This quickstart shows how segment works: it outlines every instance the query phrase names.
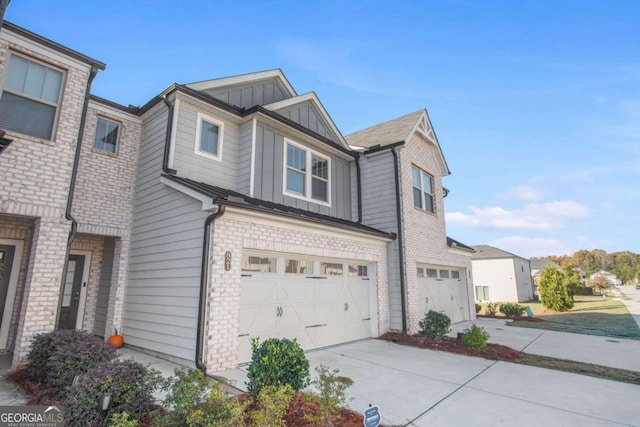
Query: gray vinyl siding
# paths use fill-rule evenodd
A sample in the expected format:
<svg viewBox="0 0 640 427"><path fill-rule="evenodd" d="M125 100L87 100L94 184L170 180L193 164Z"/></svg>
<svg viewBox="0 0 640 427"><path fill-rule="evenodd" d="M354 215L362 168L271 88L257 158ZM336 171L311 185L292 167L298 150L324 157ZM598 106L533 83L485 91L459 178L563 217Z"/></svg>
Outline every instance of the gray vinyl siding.
<svg viewBox="0 0 640 427"><path fill-rule="evenodd" d="M253 121L249 121L241 125L239 132L238 157L237 184L237 191L243 194L250 194L251 165L252 151L252 143Z"/></svg>
<svg viewBox="0 0 640 427"><path fill-rule="evenodd" d="M195 349L203 228L206 212L201 211L201 203L161 183L160 178L166 122L166 113L162 112L147 121L143 129L140 160L134 204L134 216L122 332L128 344L187 360L193 360Z"/></svg>
<svg viewBox="0 0 640 427"><path fill-rule="evenodd" d="M370 156L362 156L360 161L363 220L363 224L385 231L397 233L397 207L394 162L392 154L388 151ZM390 316L390 328L397 329L402 329L402 311L400 281L400 271L398 245L398 239L388 244L388 273Z"/></svg>
<svg viewBox="0 0 640 427"><path fill-rule="evenodd" d="M96 306L94 328L94 334L103 338L105 335L110 335L111 331L107 334L105 330L110 294L112 275L115 243L113 238L105 238L104 245L101 271L100 276Z"/></svg>
<svg viewBox="0 0 640 427"><path fill-rule="evenodd" d="M217 160L199 155L195 153L197 125L197 111L183 102L177 110L177 122L175 132L173 169L177 170L180 176L232 190L236 190L237 182L238 145L239 129L236 124L229 122L207 112L203 114L224 123L224 129L222 137L221 160Z"/></svg>
<svg viewBox="0 0 640 427"><path fill-rule="evenodd" d="M321 115L311 103L309 100L304 102L275 111L286 118L303 126L322 136L339 143L339 138L331 129L329 124L323 119Z"/></svg>
<svg viewBox="0 0 640 427"><path fill-rule="evenodd" d="M250 108L256 105L264 105L282 100L289 97L285 95L285 90L277 83L275 79L270 80L255 82L207 90L205 92L227 103L241 107Z"/></svg>
<svg viewBox="0 0 640 427"><path fill-rule="evenodd" d="M327 153L314 149L324 155L331 158L331 173L330 177L331 193L331 207L285 195L283 191L284 168L284 136L258 123L256 131L254 190L254 197L309 211L344 219L351 220L351 183L350 162L341 159L333 158Z"/></svg>

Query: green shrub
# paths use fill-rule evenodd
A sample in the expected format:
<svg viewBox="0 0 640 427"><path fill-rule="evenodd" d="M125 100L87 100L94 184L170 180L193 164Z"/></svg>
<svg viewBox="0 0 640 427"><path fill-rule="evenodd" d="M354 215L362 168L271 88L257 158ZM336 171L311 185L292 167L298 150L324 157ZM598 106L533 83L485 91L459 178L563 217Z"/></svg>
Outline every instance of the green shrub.
<svg viewBox="0 0 640 427"><path fill-rule="evenodd" d="M580 285L580 280L578 276L572 272L566 273L551 266L547 266L543 271L540 279L539 292L541 297L541 301L544 307L551 310L563 312L573 308L574 304L573 296L575 288Z"/></svg>
<svg viewBox="0 0 640 427"><path fill-rule="evenodd" d="M261 389L257 395L253 397L252 407L248 412L248 416L252 422L250 425L275 427L286 427L286 423L284 419L295 393L289 384L282 386L266 386Z"/></svg>
<svg viewBox="0 0 640 427"><path fill-rule="evenodd" d="M499 304L493 303L488 303L487 306L486 311L486 315L489 316L495 316L497 311L498 305Z"/></svg>
<svg viewBox="0 0 640 427"><path fill-rule="evenodd" d="M451 319L445 314L431 310L426 314L423 320L419 322L420 334L428 337L432 339L439 339L450 331Z"/></svg>
<svg viewBox="0 0 640 427"><path fill-rule="evenodd" d="M249 380L247 384L249 392L259 392L264 386L279 386L290 385L295 392L309 385L309 363L303 351L296 340L270 338L260 344L258 339L254 338L251 342L252 350L252 360L249 365L247 376Z"/></svg>
<svg viewBox="0 0 640 427"><path fill-rule="evenodd" d="M117 413L112 415L109 427L137 427L139 423L134 419L132 419L130 415L126 412L121 413Z"/></svg>
<svg viewBox="0 0 640 427"><path fill-rule="evenodd" d="M500 306L500 312L504 314L507 317L515 317L522 316L525 311L525 307L521 305L514 303L505 303Z"/></svg>
<svg viewBox="0 0 640 427"><path fill-rule="evenodd" d="M149 413L153 403L153 392L160 386L161 378L159 373L131 360L121 361L117 360L109 363L105 363L87 372L78 383L70 387L64 400L66 425L79 426L89 425L94 426L104 426L114 415L126 412L127 418L137 422L143 418ZM112 393L111 404L107 411L103 412L100 407L101 396L106 393Z"/></svg>
<svg viewBox="0 0 640 427"><path fill-rule="evenodd" d="M167 391L167 395L163 402L164 406L172 411L164 415L159 416L154 419L154 426L175 426L206 427L210 426L233 427L243 425L243 407L236 398L229 397L219 383L215 383L210 388L207 379L203 373L197 370L182 368L174 370L174 376L165 380L163 388Z"/></svg>
<svg viewBox="0 0 640 427"><path fill-rule="evenodd" d="M51 332L37 335L32 338L30 351L27 357L27 373L31 379L44 385L50 396L56 399L63 399L75 376L80 376L92 369L115 358L117 353L114 348L98 338L84 331L70 330L57 330Z"/></svg>
<svg viewBox="0 0 640 427"><path fill-rule="evenodd" d="M476 314L480 313L482 307L481 304L476 303L475 306L475 308Z"/></svg>
<svg viewBox="0 0 640 427"><path fill-rule="evenodd" d="M468 347L476 349L482 349L487 346L487 342L490 336L483 328L476 325L472 325L472 327L463 331L462 340L464 344Z"/></svg>
<svg viewBox="0 0 640 427"><path fill-rule="evenodd" d="M326 365L321 365L315 369L318 376L312 383L318 391L305 394L306 398L313 402L317 403L319 409L318 413L306 414L306 419L312 422L313 425L320 426L330 425L330 419L339 415L339 408L347 403L348 399L346 393L346 389L354 383L350 378L338 376L339 370L335 369L331 370Z"/></svg>

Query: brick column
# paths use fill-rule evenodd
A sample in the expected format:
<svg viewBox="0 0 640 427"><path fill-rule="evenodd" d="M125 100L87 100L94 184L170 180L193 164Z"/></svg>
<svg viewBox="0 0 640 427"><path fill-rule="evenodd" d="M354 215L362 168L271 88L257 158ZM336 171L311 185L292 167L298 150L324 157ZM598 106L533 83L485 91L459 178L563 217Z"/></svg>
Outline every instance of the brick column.
<svg viewBox="0 0 640 427"><path fill-rule="evenodd" d="M119 333L121 332L124 303L124 296L127 277L129 247L130 245L129 234L125 237L119 238L115 240L112 275L105 331L105 339L114 333L114 328L117 328Z"/></svg>
<svg viewBox="0 0 640 427"><path fill-rule="evenodd" d="M70 227L70 223L62 219L39 218L35 223L27 273L26 286L24 292L14 348L13 368L22 362L28 353L31 339L35 334L52 331L55 327L65 259L68 235Z"/></svg>

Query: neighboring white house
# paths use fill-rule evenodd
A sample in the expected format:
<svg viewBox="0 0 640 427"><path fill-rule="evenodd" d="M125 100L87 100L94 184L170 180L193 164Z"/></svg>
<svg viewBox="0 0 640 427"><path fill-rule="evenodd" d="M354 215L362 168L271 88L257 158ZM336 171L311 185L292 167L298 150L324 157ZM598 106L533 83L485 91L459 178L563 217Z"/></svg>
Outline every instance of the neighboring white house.
<svg viewBox="0 0 640 427"><path fill-rule="evenodd" d="M476 251L472 256L472 269L476 301L489 302L519 302L531 300L533 296L533 290L530 260L488 245L473 246Z"/></svg>
<svg viewBox="0 0 640 427"><path fill-rule="evenodd" d="M608 285L613 286L614 286L622 285L622 280L618 279L616 275L607 271L601 270L589 276L591 280L601 277L605 279Z"/></svg>

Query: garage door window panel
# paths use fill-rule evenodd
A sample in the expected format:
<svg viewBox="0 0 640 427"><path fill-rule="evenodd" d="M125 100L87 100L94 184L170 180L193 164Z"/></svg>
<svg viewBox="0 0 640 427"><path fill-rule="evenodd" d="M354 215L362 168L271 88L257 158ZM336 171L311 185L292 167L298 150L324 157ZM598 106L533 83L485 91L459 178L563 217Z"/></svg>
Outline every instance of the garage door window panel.
<svg viewBox="0 0 640 427"><path fill-rule="evenodd" d="M276 273L277 269L277 258L273 257L264 257L253 255L247 255L249 254L243 256L242 266L241 268L242 272L249 273Z"/></svg>
<svg viewBox="0 0 640 427"><path fill-rule="evenodd" d="M449 270L439 270L439 277L443 279L448 279L449 277Z"/></svg>
<svg viewBox="0 0 640 427"><path fill-rule="evenodd" d="M427 277L432 278L437 278L438 276L438 274L437 269L432 269L428 268L426 269Z"/></svg>
<svg viewBox="0 0 640 427"><path fill-rule="evenodd" d="M366 265L361 265L349 264L348 269L348 273L349 277L361 277L365 278L368 277L368 266Z"/></svg>
<svg viewBox="0 0 640 427"><path fill-rule="evenodd" d="M343 268L343 264L338 263L320 262L320 275L335 276L343 276L344 273Z"/></svg>
<svg viewBox="0 0 640 427"><path fill-rule="evenodd" d="M451 278L454 279L460 279L460 272L456 270L452 270L451 273Z"/></svg>
<svg viewBox="0 0 640 427"><path fill-rule="evenodd" d="M313 264L311 261L299 259L287 259L285 262L285 273L290 274L313 274Z"/></svg>

